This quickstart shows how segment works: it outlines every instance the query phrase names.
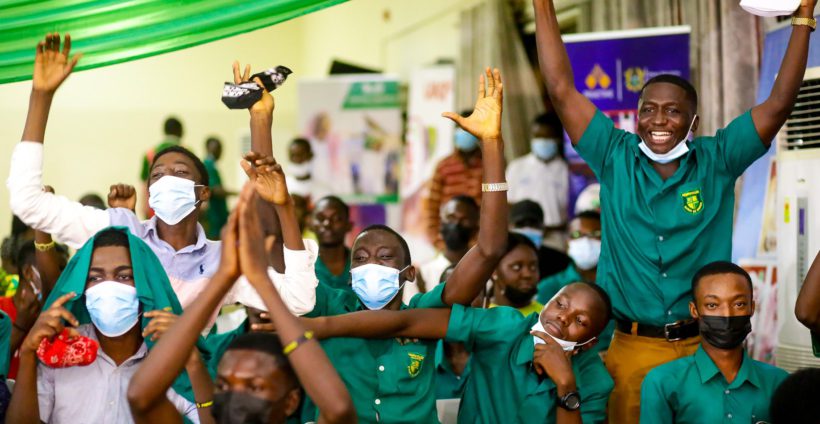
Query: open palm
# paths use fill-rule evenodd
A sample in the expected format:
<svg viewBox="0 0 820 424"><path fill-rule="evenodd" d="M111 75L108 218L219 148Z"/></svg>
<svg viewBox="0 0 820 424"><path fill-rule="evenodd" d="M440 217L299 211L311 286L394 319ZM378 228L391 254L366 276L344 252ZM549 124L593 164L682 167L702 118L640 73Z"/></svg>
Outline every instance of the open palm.
<svg viewBox="0 0 820 424"><path fill-rule="evenodd" d="M76 55L70 59L71 41L70 35L66 34L62 49L60 49L61 42L59 33L51 33L46 35L45 40L39 42L36 49L34 69L32 78L34 90L49 92L54 92L70 74L82 54Z"/></svg>
<svg viewBox="0 0 820 424"><path fill-rule="evenodd" d="M472 113L466 118L451 112L447 112L442 115L452 120L463 129L481 140L495 140L501 138L501 120L503 97L503 90L500 72L496 68L492 72L488 66L485 71L485 75L481 75L479 79L478 99Z"/></svg>
<svg viewBox="0 0 820 424"><path fill-rule="evenodd" d="M285 175L281 167L272 156L265 156L255 152L250 152L244 156L244 160L240 163L243 169L253 183L259 196L265 200L276 205L285 205L290 199L286 183Z"/></svg>

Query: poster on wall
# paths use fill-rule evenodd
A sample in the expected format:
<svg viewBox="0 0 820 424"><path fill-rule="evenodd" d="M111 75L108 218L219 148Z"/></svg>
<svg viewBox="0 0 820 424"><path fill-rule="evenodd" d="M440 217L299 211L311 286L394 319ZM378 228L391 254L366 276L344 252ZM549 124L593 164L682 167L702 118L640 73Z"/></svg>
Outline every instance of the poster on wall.
<svg viewBox="0 0 820 424"><path fill-rule="evenodd" d="M454 92L455 70L454 66L438 66L416 70L411 76L408 95L407 125L405 136L406 142L400 191L402 202L402 229L405 234L414 239L418 239L417 243L426 243L424 224L422 217L422 199L426 183L431 178L437 163L453 151L452 141L454 129L453 122L442 117L442 112L454 110L455 104Z"/></svg>
<svg viewBox="0 0 820 424"><path fill-rule="evenodd" d="M640 91L646 81L659 74L673 74L689 80L690 62L689 58L690 26L677 26L634 30L590 33L568 35L563 37L573 70L576 88L596 105L600 110L614 121L616 127L632 132L636 130L637 108ZM573 148L565 136L565 152L571 168L570 185L570 206L574 203L583 188L595 181L595 176Z"/></svg>
<svg viewBox="0 0 820 424"><path fill-rule="evenodd" d="M299 126L303 136L310 141L314 156L311 173L312 178L331 192L355 203L377 203L395 201L398 193L402 122L401 117L399 82L396 78L379 75L357 75L300 81L298 90L299 104Z"/></svg>

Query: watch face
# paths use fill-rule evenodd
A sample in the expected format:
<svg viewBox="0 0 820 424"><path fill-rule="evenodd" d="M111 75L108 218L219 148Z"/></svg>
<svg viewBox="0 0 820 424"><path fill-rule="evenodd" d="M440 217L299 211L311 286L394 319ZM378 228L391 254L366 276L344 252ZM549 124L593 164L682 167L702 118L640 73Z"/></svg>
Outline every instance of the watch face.
<svg viewBox="0 0 820 424"><path fill-rule="evenodd" d="M572 395L566 399L566 405L569 409L574 410L578 409L580 406L580 400L578 394L574 394Z"/></svg>

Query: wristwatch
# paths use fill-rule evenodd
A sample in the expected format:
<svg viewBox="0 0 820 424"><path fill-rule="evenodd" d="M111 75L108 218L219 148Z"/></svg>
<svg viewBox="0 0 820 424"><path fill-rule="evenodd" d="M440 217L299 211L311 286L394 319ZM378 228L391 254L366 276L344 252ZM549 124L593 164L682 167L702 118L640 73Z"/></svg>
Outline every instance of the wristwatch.
<svg viewBox="0 0 820 424"><path fill-rule="evenodd" d="M812 33L816 29L817 23L816 19L814 18L797 17L793 17L791 21L791 26L798 26L802 25L807 26L811 29Z"/></svg>
<svg viewBox="0 0 820 424"><path fill-rule="evenodd" d="M559 398L559 406L567 410L572 411L578 410L580 407L581 399L580 395L578 391L572 391L567 393L563 396Z"/></svg>

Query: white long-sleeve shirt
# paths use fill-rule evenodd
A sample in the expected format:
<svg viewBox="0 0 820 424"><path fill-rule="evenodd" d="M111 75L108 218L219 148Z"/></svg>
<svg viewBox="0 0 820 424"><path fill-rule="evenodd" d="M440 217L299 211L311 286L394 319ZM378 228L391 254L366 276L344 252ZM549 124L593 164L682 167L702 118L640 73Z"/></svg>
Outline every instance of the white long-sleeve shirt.
<svg viewBox="0 0 820 424"><path fill-rule="evenodd" d="M19 142L13 151L7 187L10 193L10 206L13 213L29 226L52 235L56 240L78 249L97 232L109 226L124 226L148 245L158 257L183 308L191 304L218 270L221 256L221 242L206 239L203 229L199 225L196 243L177 250L159 237L156 228L156 217L141 222L132 211L124 208L101 210L86 206L62 196L44 192L42 182L43 144L36 142ZM315 275L314 267L318 252L318 245L313 240L304 240L305 250L295 251L284 248L285 274L279 274L269 267L269 275L284 302L292 313L300 315L310 312L315 305L315 291L318 281ZM258 308L261 302L256 292L243 278L233 287L224 300L224 304L239 303Z"/></svg>

